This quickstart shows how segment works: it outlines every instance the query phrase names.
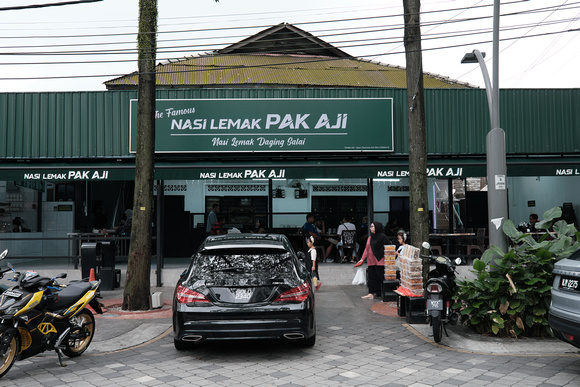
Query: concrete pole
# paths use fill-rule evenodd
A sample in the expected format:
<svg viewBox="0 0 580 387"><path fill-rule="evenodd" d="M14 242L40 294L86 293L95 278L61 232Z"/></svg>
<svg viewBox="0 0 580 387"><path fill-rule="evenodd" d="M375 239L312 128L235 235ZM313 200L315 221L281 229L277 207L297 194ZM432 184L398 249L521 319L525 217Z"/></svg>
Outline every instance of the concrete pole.
<svg viewBox="0 0 580 387"><path fill-rule="evenodd" d="M500 0L494 0L493 46L493 83L491 100L492 104L491 113L491 129L486 138L487 160L488 206L488 219L489 241L490 246L495 245L503 251L507 253L508 245L507 238L502 230L502 226L508 216L507 180L506 176L507 172L506 163L505 140L505 132L500 127L499 100L499 34Z"/></svg>

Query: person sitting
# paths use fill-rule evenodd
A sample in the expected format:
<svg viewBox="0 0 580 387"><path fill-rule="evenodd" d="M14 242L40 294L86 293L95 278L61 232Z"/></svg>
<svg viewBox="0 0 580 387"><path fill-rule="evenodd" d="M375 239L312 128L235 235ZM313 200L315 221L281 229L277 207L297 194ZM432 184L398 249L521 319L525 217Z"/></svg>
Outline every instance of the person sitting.
<svg viewBox="0 0 580 387"><path fill-rule="evenodd" d="M218 221L212 227L210 231L211 236L212 235L219 235L226 234L226 230L222 227L224 226L226 222L226 218L224 217L220 217Z"/></svg>
<svg viewBox="0 0 580 387"><path fill-rule="evenodd" d="M341 237L339 241L337 241L336 246L339 253L342 248L343 244L342 239L342 235L343 231L347 230L356 231L356 226L350 222L351 219L349 215L344 215L340 225L337 230L337 234ZM334 245L332 242L327 248L326 253L327 258L332 251ZM353 249L353 257L356 258L356 249ZM335 261L336 262L338 261L338 257Z"/></svg>
<svg viewBox="0 0 580 387"><path fill-rule="evenodd" d="M305 232L307 237L310 236L314 237L315 241L316 242L321 240L322 238L320 232L314 224L314 214L310 213L306 215L306 222L302 227L303 231Z"/></svg>
<svg viewBox="0 0 580 387"><path fill-rule="evenodd" d="M258 219L256 222L256 227L255 232L260 234L265 233L267 232L265 223L263 219Z"/></svg>
<svg viewBox="0 0 580 387"><path fill-rule="evenodd" d="M529 232L537 232L536 227L536 223L539 223L539 218L538 214L534 213L533 213L529 215L529 224L528 226Z"/></svg>
<svg viewBox="0 0 580 387"><path fill-rule="evenodd" d="M122 216L121 223L117 228L116 226L115 235L118 236L125 236L127 237L131 235L132 221L132 217L133 211L130 209L126 209Z"/></svg>

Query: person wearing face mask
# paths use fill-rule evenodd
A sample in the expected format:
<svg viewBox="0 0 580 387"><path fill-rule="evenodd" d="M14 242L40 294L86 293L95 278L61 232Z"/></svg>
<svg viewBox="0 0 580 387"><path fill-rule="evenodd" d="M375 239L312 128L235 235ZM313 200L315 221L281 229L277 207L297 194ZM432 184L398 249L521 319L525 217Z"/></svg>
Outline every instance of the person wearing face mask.
<svg viewBox="0 0 580 387"><path fill-rule="evenodd" d="M364 299L373 299L375 296L380 298L381 289L381 285L384 278L384 267L385 263L384 254L384 246L391 244L390 240L384 233L382 223L376 221L371 223L370 228L370 236L367 240L366 248L360 261L354 266L360 266L366 260L368 267L368 279L367 283L369 291L367 295L360 297Z"/></svg>

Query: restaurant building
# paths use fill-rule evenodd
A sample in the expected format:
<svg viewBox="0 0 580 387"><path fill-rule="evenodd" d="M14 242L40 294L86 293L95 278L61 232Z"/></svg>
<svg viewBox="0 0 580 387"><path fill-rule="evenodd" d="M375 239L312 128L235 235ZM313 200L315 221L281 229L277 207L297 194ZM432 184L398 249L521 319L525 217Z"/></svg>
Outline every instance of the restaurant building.
<svg viewBox="0 0 580 387"><path fill-rule="evenodd" d="M344 214L350 214L359 227L363 216L386 223L397 217L399 228L409 229L408 135L405 69L357 59L292 25L280 24L214 53L158 64L157 70L156 143L156 228L165 258L190 256L203 237L206 216L213 203L218 203L228 226L251 231L257 219L263 219L271 230L291 233L303 225L306 213L313 212L331 228L337 228ZM133 205L137 73L107 81L107 92L0 93L0 248L11 247L11 256L71 255L68 235L117 226L123 211ZM504 89L500 91L500 123L506 134L508 207L510 218L516 223L527 221L529 213L541 213L555 206L565 207L567 220L575 221L580 185L580 89ZM489 227L487 218L485 140L490 125L486 91L433 74L424 74L426 114L430 222L433 229L448 231Z"/></svg>

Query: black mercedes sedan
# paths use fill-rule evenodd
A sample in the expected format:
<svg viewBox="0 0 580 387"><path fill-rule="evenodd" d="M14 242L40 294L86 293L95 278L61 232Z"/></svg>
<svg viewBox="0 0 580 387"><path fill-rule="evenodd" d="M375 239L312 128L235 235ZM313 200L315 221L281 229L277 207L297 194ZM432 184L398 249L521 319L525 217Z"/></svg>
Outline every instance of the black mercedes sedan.
<svg viewBox="0 0 580 387"><path fill-rule="evenodd" d="M217 340L262 339L282 339L293 341L305 347L313 346L316 340L315 301L311 277L303 262L303 253L296 254L286 236L274 234L230 234L208 237L192 257L189 267L180 277L174 293L173 310L174 345L176 349L187 349L197 342Z"/></svg>

